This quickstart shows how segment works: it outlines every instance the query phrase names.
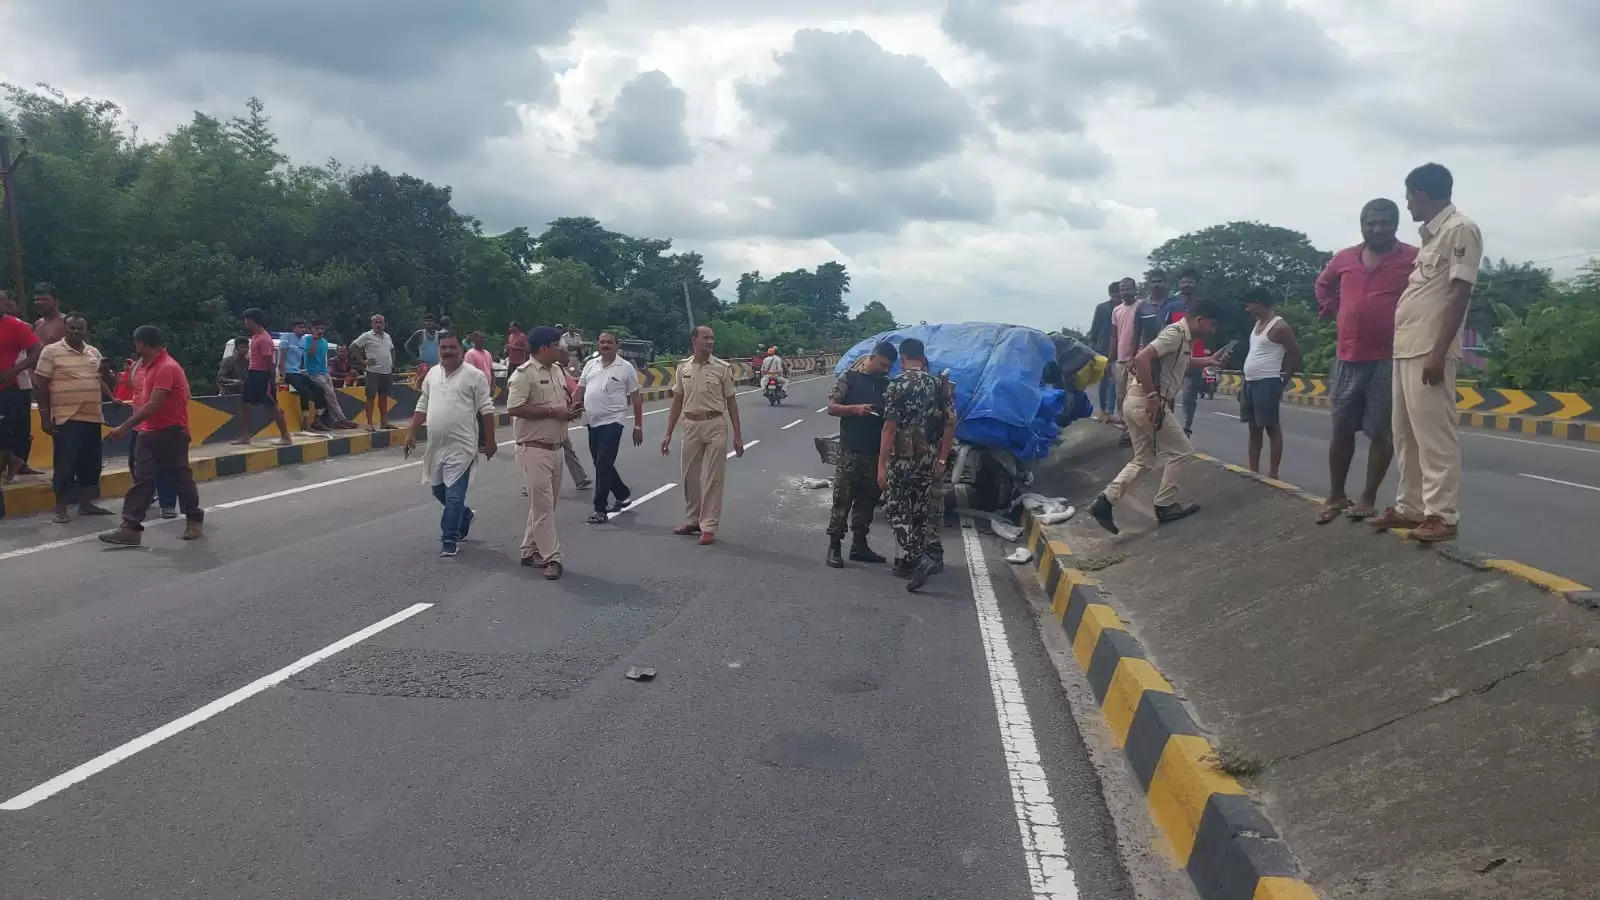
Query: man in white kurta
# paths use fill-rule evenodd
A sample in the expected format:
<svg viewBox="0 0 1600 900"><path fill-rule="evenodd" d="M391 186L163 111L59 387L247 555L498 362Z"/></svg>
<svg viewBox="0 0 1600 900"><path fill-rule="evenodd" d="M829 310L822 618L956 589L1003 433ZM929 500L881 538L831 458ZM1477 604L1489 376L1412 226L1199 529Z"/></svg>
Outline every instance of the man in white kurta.
<svg viewBox="0 0 1600 900"><path fill-rule="evenodd" d="M463 350L458 337L449 331L439 333L439 365L432 367L424 378L405 447L408 456L416 444L416 434L423 425L427 427L427 445L423 457L424 480L444 508L441 520L441 557L454 557L458 551L458 543L468 535L474 514L465 503L471 468L479 451L488 459L496 453L495 415L490 384L480 369L463 363Z"/></svg>

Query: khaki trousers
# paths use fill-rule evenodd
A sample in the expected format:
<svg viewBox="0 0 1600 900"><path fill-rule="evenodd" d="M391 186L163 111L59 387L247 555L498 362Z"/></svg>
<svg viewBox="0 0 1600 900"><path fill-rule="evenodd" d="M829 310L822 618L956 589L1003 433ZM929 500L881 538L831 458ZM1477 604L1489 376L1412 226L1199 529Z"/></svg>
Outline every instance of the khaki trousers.
<svg viewBox="0 0 1600 900"><path fill-rule="evenodd" d="M1426 356L1394 360L1392 389L1394 446L1398 475L1396 510L1411 519L1437 515L1445 524L1458 524L1458 502L1461 479L1461 458L1456 415L1456 359L1447 360L1442 384L1429 386L1423 383L1422 374Z"/></svg>
<svg viewBox="0 0 1600 900"><path fill-rule="evenodd" d="M1190 440L1183 430L1178 416L1171 410L1167 411L1159 428L1147 418L1147 396L1142 393L1128 396L1123 401L1123 414L1133 446L1133 457L1104 490L1105 497L1114 503L1145 474L1159 463L1163 468L1161 483L1153 502L1158 507L1168 506L1178 500L1178 474L1183 465L1195 453Z"/></svg>
<svg viewBox="0 0 1600 900"><path fill-rule="evenodd" d="M1131 362L1115 362L1114 371L1116 390L1116 396L1119 400L1127 397L1131 371ZM1117 414L1116 410L1112 410L1113 415Z"/></svg>
<svg viewBox="0 0 1600 900"><path fill-rule="evenodd" d="M521 557L526 558L537 554L547 561L556 562L562 561L562 550L556 527L555 510L562 479L562 453L560 449L547 450L540 447L517 445L516 454L524 475L529 501L529 515L521 547Z"/></svg>
<svg viewBox="0 0 1600 900"><path fill-rule="evenodd" d="M728 423L725 416L700 421L684 420L682 425L681 466L686 502L686 523L697 526L704 532L715 532L720 522L723 499L724 477L728 448Z"/></svg>

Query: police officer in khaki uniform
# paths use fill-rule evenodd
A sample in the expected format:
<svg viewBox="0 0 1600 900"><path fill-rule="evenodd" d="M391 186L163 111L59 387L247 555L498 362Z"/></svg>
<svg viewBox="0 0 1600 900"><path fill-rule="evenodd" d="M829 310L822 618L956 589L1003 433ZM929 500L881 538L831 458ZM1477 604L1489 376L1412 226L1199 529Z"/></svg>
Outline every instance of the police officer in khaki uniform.
<svg viewBox="0 0 1600 900"><path fill-rule="evenodd" d="M742 457L744 450L740 420L735 398L736 384L731 364L712 356L715 340L713 330L707 326L697 326L691 335L692 357L681 362L675 371L671 386L673 401L661 449L662 455L670 455L672 436L681 418L685 421L681 468L686 500L686 521L673 530L678 535L699 534L700 545L713 544L720 519L729 430L731 424L734 455Z"/></svg>
<svg viewBox="0 0 1600 900"><path fill-rule="evenodd" d="M516 445L515 455L523 471L529 504L529 514L521 549L521 564L543 569L546 580L558 580L564 572L563 556L555 522L555 509L562 476L563 443L567 440L568 423L582 414L568 392L566 373L557 360L561 357L560 332L553 327L536 327L528 335L531 358L510 374L507 387L507 412L513 420L513 434Z"/></svg>

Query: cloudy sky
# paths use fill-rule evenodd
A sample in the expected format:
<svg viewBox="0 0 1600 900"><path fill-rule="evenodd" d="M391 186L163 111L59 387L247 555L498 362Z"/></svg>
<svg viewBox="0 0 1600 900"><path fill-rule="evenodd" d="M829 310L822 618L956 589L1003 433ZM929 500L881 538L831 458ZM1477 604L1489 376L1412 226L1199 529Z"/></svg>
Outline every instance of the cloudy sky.
<svg viewBox="0 0 1600 900"><path fill-rule="evenodd" d="M1300 229L1327 250L1355 242L1357 209L1375 195L1401 199L1404 172L1431 158L1456 172L1456 201L1481 224L1490 256L1540 260L1564 274L1600 249L1600 9L1593 0L913 0L387 0L8 0L0 5L0 79L117 100L145 135L167 131L196 109L227 116L258 94L294 159L380 165L454 186L458 205L494 230L588 214L619 230L665 237L704 254L727 296L738 274L844 261L854 275L854 306L879 298L905 320L1001 319L1047 328L1085 325L1108 280L1137 271L1150 248L1184 231L1242 218Z"/></svg>

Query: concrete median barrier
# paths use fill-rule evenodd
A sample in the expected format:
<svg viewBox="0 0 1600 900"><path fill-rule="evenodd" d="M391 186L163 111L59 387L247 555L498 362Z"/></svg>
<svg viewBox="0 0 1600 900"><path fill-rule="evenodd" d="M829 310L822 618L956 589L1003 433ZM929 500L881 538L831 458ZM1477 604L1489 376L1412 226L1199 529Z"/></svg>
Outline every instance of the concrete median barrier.
<svg viewBox="0 0 1600 900"><path fill-rule="evenodd" d="M1573 392L1530 391L1505 388L1493 389L1462 382L1457 385L1457 419L1460 426L1552 437L1600 444L1600 396ZM1330 378L1321 374L1294 377L1283 398L1286 402L1321 408L1331 407ZM1218 393L1235 397L1244 380L1239 372L1226 372L1219 377Z"/></svg>
<svg viewBox="0 0 1600 900"><path fill-rule="evenodd" d="M1186 467L1183 497L1203 504L1200 514L1157 528L1148 514L1150 485L1118 510L1126 536L1112 539L1085 517L1063 526L1029 529L1053 615L1045 626L1064 628L1113 733L1148 796L1150 811L1203 897L1309 896L1304 883L1329 897L1485 898L1589 897L1600 873L1600 778L1594 771L1600 691L1600 613L1584 585L1549 585L1459 547L1435 552L1348 521L1316 527L1300 493L1196 459ZM1113 429L1084 422L1071 430L1050 478L1076 487L1073 499L1083 506L1125 460Z"/></svg>

